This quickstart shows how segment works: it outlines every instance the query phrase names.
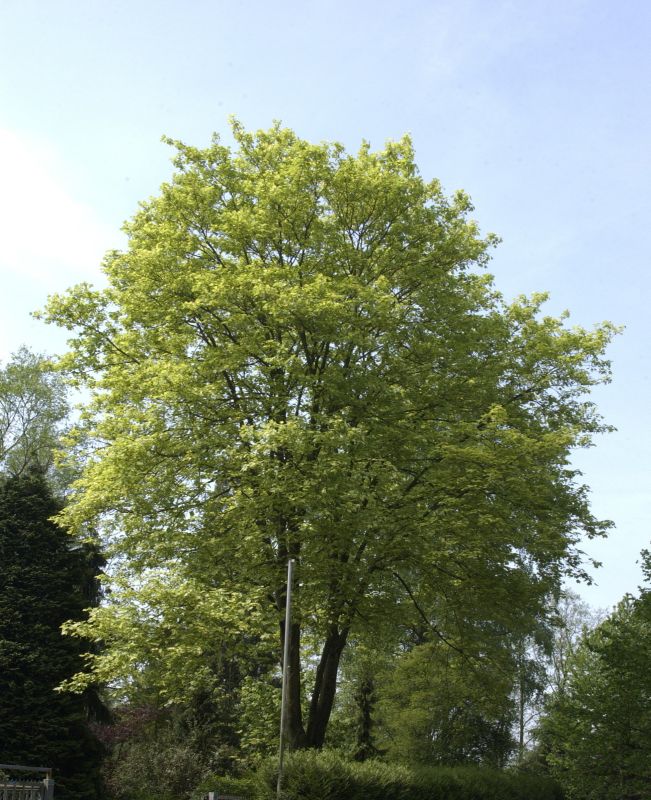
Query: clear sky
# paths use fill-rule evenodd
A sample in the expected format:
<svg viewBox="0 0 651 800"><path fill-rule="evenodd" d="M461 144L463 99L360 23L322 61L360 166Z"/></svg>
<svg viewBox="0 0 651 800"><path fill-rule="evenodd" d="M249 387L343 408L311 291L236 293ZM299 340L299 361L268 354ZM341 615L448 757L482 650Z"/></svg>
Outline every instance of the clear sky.
<svg viewBox="0 0 651 800"><path fill-rule="evenodd" d="M594 393L605 418L619 429L574 460L592 489L594 512L617 523L609 541L587 544L586 550L605 564L595 575L598 585L580 590L591 604L608 607L639 584L638 553L649 544L651 428L649 424L651 297L650 257L651 179L651 3L641 0L321 0L57 0L0 0L0 360L25 343L40 351L55 352L63 347L64 335L31 319L28 312L42 306L47 295L81 280L101 282L99 266L104 250L124 244L120 226L171 172L169 148L159 142L163 133L199 146L207 144L213 130L228 135L227 115L234 114L249 128L267 127L276 118L310 140L338 140L354 150L363 137L376 146L410 131L423 177L439 177L448 191L463 187L473 196L481 228L503 236L490 269L506 297L548 289L551 313L569 308L574 322L588 326L608 318L627 327L611 349L614 381Z"/></svg>

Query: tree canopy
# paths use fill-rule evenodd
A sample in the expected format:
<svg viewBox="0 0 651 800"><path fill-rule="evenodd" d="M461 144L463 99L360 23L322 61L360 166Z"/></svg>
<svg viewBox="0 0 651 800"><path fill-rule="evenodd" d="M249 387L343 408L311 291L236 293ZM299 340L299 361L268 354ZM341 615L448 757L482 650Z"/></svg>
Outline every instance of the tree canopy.
<svg viewBox="0 0 651 800"><path fill-rule="evenodd" d="M337 144L310 144L279 125L252 134L235 122L233 148L215 140L203 150L174 141L176 173L126 226L128 249L107 254L104 267L109 286L101 291L82 284L50 300L46 318L75 332L60 366L92 393L76 434L87 459L63 518L74 531L97 526L115 553L113 600L76 632L103 639L110 647L94 661L95 675L137 683L145 664L169 700L196 686L215 652L251 650L282 629L286 558L298 560L294 623L290 635L290 737L294 746L321 746L332 707L340 658L350 636L422 615L436 639L469 641L506 628L526 634L564 574L583 575L579 540L604 533L608 525L595 519L568 454L605 428L585 394L609 375L604 350L614 330L607 323L589 332L542 314L543 295L506 304L483 271L496 238L480 236L467 195L445 196L438 182L421 179L408 137L374 152L366 142L354 156ZM301 701L305 676L310 695L304 708Z"/></svg>

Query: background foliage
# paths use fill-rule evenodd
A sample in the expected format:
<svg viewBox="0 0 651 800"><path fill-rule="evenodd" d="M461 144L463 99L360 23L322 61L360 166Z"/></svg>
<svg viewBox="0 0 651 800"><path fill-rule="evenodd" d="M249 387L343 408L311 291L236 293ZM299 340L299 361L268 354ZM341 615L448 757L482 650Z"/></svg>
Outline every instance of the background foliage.
<svg viewBox="0 0 651 800"><path fill-rule="evenodd" d="M651 783L651 683L649 666L651 662L651 592L647 586L638 597L627 596L601 624L585 633L570 661L566 682L550 701L540 732L541 747L552 770L567 788L570 798L605 798L648 797ZM643 554L646 562L645 575L649 578L649 554Z"/></svg>

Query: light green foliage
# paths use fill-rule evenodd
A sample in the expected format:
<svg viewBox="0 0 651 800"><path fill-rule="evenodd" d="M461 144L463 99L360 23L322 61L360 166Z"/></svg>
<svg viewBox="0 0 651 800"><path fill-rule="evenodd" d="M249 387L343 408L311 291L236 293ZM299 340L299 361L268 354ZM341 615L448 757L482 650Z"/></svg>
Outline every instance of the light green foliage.
<svg viewBox="0 0 651 800"><path fill-rule="evenodd" d="M170 567L165 571L150 571L140 577L136 587L129 585L129 575L120 572L112 583L112 590L102 606L89 610L89 622L71 622L63 628L69 634L89 635L104 647L101 652L87 655L87 660L100 682L107 683L117 676L129 676L131 693L144 692L145 697L155 686L158 702L171 703L179 697L186 698L211 683L219 661L226 657L238 657L244 662L253 659L268 635L255 636L260 630L259 600L254 592L248 597L212 585L206 580L195 580L176 573ZM87 678L80 674L65 684L65 688L82 691Z"/></svg>
<svg viewBox="0 0 651 800"><path fill-rule="evenodd" d="M45 359L22 346L0 372L0 469L6 474L14 476L24 475L28 471L35 468L52 477L54 453L58 445L62 423L68 412L63 381L49 368Z"/></svg>
<svg viewBox="0 0 651 800"><path fill-rule="evenodd" d="M129 249L106 256L106 290L81 285L50 301L47 318L76 332L61 367L93 392L77 433L87 450L86 468L63 515L75 531L93 523L117 553L115 605L95 613L86 631L111 645L92 664L98 675L136 682L143 665L152 666L166 698L178 700L201 672L201 661L222 643L235 650L248 623L260 637L278 635L286 557L299 560L295 610L301 632L327 648L309 663L338 665L339 646L354 632L400 620L415 601L444 603L447 618L473 620L479 638L484 620L526 628L564 573L581 574L579 538L603 533L606 527L590 515L585 491L568 465L569 452L604 428L584 393L609 375L603 351L614 330L607 324L588 332L540 314L544 295L506 305L481 272L494 238L480 238L467 195L444 196L437 182L425 183L418 174L408 137L373 153L366 143L354 157L335 144L311 144L279 126L253 134L234 123L235 150L215 141L203 151L177 142L176 175L126 226ZM313 714L329 716L327 700Z"/></svg>
<svg viewBox="0 0 651 800"><path fill-rule="evenodd" d="M587 632L570 661L565 684L555 696L541 725L540 736L542 747L552 771L567 789L568 795L574 800L618 800L622 798L648 798L651 781L651 614L651 592L647 589L636 599L627 596L608 618L592 631Z"/></svg>
<svg viewBox="0 0 651 800"><path fill-rule="evenodd" d="M241 758L245 763L274 754L278 748L278 732L280 720L281 693L280 686L275 686L267 680L256 679L249 676L244 679L240 691L240 700L238 710L238 728Z"/></svg>

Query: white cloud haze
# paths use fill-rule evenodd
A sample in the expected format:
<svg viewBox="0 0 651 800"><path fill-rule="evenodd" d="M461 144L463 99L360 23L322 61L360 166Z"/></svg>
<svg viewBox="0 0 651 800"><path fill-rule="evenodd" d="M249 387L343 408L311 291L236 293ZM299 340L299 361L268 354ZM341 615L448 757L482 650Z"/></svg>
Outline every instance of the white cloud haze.
<svg viewBox="0 0 651 800"><path fill-rule="evenodd" d="M24 342L37 349L49 352L63 344L64 335L33 320L29 314L44 303L49 293L60 291L79 281L101 282L100 263L106 250L121 244L119 233L101 221L90 206L77 199L68 187L63 164L54 151L45 144L28 139L7 128L0 128L0 360L4 360Z"/></svg>
<svg viewBox="0 0 651 800"><path fill-rule="evenodd" d="M3 277L3 294L10 292L12 275L39 281L47 290L62 289L72 281L82 280L97 272L103 254L116 240L116 233L101 223L91 208L74 198L65 185L65 180L55 154L41 144L30 141L9 130L0 128L0 270Z"/></svg>

